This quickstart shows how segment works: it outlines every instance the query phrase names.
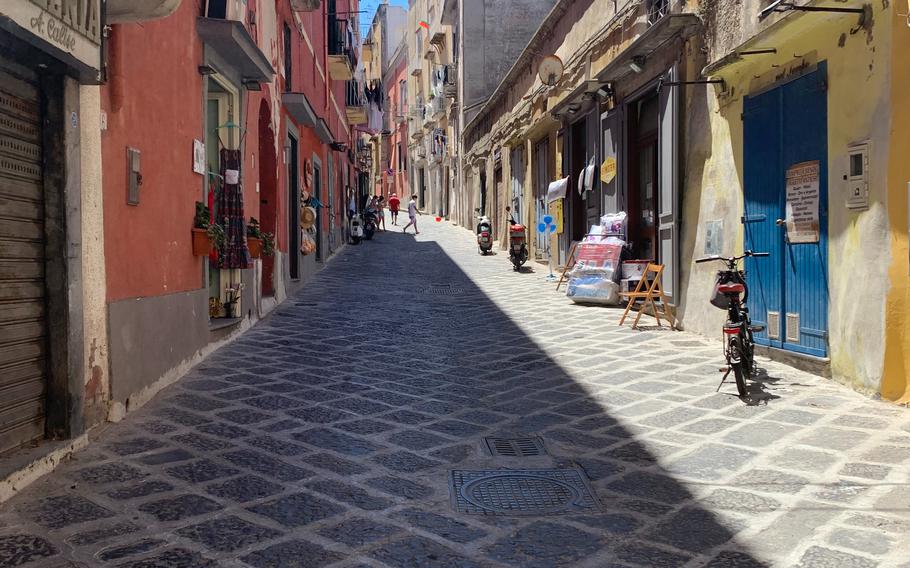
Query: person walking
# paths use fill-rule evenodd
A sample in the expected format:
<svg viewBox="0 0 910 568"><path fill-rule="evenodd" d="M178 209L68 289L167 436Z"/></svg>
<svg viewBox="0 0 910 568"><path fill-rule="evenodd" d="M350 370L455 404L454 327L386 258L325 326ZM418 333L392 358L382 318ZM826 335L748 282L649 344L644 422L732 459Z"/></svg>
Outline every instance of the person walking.
<svg viewBox="0 0 910 568"><path fill-rule="evenodd" d="M385 198L381 195L377 195L376 200L377 225L380 230L384 231L386 230L385 221L385 215L384 211L385 203Z"/></svg>
<svg viewBox="0 0 910 568"><path fill-rule="evenodd" d="M403 232L407 232L407 228L413 225L416 234L420 234L417 225L417 216L420 212L417 206L417 195L415 194L411 196L411 199L408 204L409 223L403 228Z"/></svg>
<svg viewBox="0 0 910 568"><path fill-rule="evenodd" d="M392 224L397 226L397 220L400 207L400 199L398 198L396 193L392 193L389 199L388 203L391 216L392 220Z"/></svg>

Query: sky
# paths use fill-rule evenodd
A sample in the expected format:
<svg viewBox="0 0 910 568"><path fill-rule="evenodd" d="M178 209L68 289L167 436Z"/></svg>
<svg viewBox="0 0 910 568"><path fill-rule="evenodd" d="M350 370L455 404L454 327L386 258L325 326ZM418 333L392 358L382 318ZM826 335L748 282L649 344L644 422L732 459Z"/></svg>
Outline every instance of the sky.
<svg viewBox="0 0 910 568"><path fill-rule="evenodd" d="M373 20L374 15L377 8L381 3L382 0L361 0L359 9L365 12L360 14L361 30L362 37L368 30ZM407 9L408 5L408 0L389 0L389 4L400 6Z"/></svg>

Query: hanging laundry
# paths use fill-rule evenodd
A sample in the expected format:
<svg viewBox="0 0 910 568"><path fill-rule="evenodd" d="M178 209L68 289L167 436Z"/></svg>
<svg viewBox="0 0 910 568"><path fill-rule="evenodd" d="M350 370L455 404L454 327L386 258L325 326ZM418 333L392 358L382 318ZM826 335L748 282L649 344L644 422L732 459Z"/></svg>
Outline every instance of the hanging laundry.
<svg viewBox="0 0 910 568"><path fill-rule="evenodd" d="M221 172L224 182L218 200L218 221L223 227L225 234L225 243L218 262L219 268L226 269L248 268L251 262L249 251L247 247L245 218L243 204L243 195L239 175L242 159L241 150L220 149ZM228 172L237 171L236 183L228 183ZM230 173L230 180L235 182L234 175Z"/></svg>

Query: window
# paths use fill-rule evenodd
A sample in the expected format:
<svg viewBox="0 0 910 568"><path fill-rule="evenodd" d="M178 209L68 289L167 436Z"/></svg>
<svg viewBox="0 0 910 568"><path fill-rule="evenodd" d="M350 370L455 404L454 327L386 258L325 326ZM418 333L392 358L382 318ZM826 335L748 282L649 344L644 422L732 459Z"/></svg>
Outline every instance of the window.
<svg viewBox="0 0 910 568"><path fill-rule="evenodd" d="M292 41L291 28L285 23L283 28L284 60L285 92L292 92Z"/></svg>
<svg viewBox="0 0 910 568"><path fill-rule="evenodd" d="M399 93L398 97L399 103L399 115L406 115L407 87L407 81L402 79L399 83Z"/></svg>

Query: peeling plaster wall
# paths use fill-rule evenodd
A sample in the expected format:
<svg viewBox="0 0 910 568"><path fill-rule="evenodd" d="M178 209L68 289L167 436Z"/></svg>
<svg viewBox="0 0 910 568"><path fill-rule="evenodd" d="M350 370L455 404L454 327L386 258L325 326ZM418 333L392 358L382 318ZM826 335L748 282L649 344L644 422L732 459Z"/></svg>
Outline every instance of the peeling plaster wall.
<svg viewBox="0 0 910 568"><path fill-rule="evenodd" d="M81 196L82 236L84 360L85 367L84 420L87 429L105 419L110 394L108 354L108 340L105 273L101 147L100 88L96 86L80 86L80 97Z"/></svg>
<svg viewBox="0 0 910 568"><path fill-rule="evenodd" d="M680 316L685 328L712 336L717 335L724 313L707 304L716 267L690 264L693 257L704 255L705 221L723 219L724 254L743 250L743 228L739 220L743 210L743 96L773 86L776 76L799 54L811 61L828 61L828 232L829 342L830 370L834 379L872 396L880 392L885 344L885 298L889 285L887 273L890 257L887 205L887 175L890 151L890 20L893 8L874 5L874 25L853 35L848 32L856 23L856 16L827 14L791 14L792 19L761 40L763 45L777 48L777 54L750 56L716 73L727 81L729 95L718 97L714 88L691 87L687 108L683 238L684 296ZM869 210L858 212L846 209L846 149L851 142L871 140L869 197ZM737 44L748 38L748 30L757 29L749 19L760 10L759 2L749 1L742 6L743 35L722 31L709 50L709 58L731 52ZM713 24L724 30L735 13L723 13L727 20L718 20Z"/></svg>

